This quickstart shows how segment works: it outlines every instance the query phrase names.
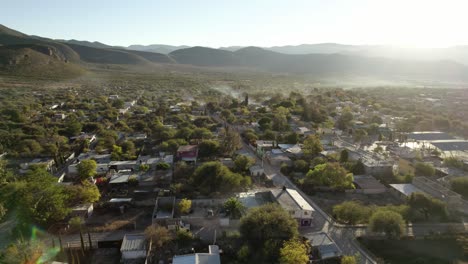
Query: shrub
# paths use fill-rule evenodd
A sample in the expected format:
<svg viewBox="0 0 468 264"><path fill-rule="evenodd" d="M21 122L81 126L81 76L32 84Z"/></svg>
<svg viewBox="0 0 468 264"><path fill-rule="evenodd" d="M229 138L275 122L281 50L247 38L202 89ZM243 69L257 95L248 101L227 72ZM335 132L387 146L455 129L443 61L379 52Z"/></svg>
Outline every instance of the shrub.
<svg viewBox="0 0 468 264"><path fill-rule="evenodd" d="M131 186L138 186L139 182L136 176L132 175L134 176L130 176L128 180L128 185Z"/></svg>
<svg viewBox="0 0 468 264"><path fill-rule="evenodd" d="M156 169L161 170L168 170L170 168L170 164L163 162L161 162L156 165Z"/></svg>

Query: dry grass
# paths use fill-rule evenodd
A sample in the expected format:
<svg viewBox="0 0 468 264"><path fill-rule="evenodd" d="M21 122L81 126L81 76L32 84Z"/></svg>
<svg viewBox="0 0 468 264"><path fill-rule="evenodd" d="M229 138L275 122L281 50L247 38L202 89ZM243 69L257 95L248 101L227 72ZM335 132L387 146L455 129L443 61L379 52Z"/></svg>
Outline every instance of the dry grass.
<svg viewBox="0 0 468 264"><path fill-rule="evenodd" d="M133 227L134 223L134 220L119 220L108 223L102 226L94 227L90 229L90 232L106 232L124 229L131 227Z"/></svg>

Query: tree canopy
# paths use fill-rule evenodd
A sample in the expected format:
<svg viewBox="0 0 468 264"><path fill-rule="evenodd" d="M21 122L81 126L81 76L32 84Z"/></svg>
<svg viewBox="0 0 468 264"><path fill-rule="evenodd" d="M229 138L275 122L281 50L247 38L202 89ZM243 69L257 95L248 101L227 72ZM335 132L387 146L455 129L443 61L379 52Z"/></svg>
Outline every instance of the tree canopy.
<svg viewBox="0 0 468 264"><path fill-rule="evenodd" d="M278 205L274 204L267 204L262 206L250 209L246 216L241 219L240 232L243 239L249 246L252 250L250 252L251 258L268 263L274 262L278 260L280 248L282 247L284 241L296 238L298 235L298 225L296 220L291 217L288 213Z"/></svg>
<svg viewBox="0 0 468 264"><path fill-rule="evenodd" d="M415 174L418 176L434 176L435 174L435 168L430 164L425 163L421 162L419 162L415 164Z"/></svg>
<svg viewBox="0 0 468 264"><path fill-rule="evenodd" d="M68 204L70 196L65 187L57 184L57 180L42 168L37 168L37 169L28 173L26 182L20 182L17 186L17 203L19 203L20 212L20 217L23 222L27 222L31 220L35 223L44 225L64 219L70 211Z"/></svg>
<svg viewBox="0 0 468 264"><path fill-rule="evenodd" d="M96 161L92 160L83 160L77 165L78 175L80 180L83 181L88 179L94 176L96 173L97 164Z"/></svg>
<svg viewBox="0 0 468 264"><path fill-rule="evenodd" d="M305 264L309 263L309 260L308 249L304 243L296 239L284 241L283 246L280 250L280 259L279 263L282 264Z"/></svg>
<svg viewBox="0 0 468 264"><path fill-rule="evenodd" d="M458 177L460 178L456 178L451 181L451 189L456 192L464 196L464 197L468 197L468 178L466 177Z"/></svg>
<svg viewBox="0 0 468 264"><path fill-rule="evenodd" d="M180 212L180 213L185 214L189 213L192 206L192 201L188 199L184 198L180 200L178 204L178 208Z"/></svg>
<svg viewBox="0 0 468 264"><path fill-rule="evenodd" d="M372 209L368 206L363 206L360 202L352 201L346 201L333 207L333 213L338 220L346 223L351 225L367 223L369 218L372 213Z"/></svg>
<svg viewBox="0 0 468 264"><path fill-rule="evenodd" d="M312 170L308 172L305 179L305 183L314 185L319 186L327 186L332 188L341 189L350 189L354 188L353 181L353 174L348 172L338 163L327 163L318 165Z"/></svg>
<svg viewBox="0 0 468 264"><path fill-rule="evenodd" d="M235 169L236 171L240 172L244 172L248 171L251 166L255 163L255 160L252 158L244 155L240 155L236 157L234 161Z"/></svg>
<svg viewBox="0 0 468 264"><path fill-rule="evenodd" d="M422 219L427 221L431 218L441 219L445 219L448 217L448 213L446 204L440 200L430 197L423 193L412 193L408 199L408 205L410 206L410 210L411 218L414 220Z"/></svg>
<svg viewBox="0 0 468 264"><path fill-rule="evenodd" d="M371 217L369 221L369 227L371 231L376 232L381 232L385 233L387 237L394 238L398 238L403 234L404 230L405 222L400 214L389 210L379 210L374 213Z"/></svg>
<svg viewBox="0 0 468 264"><path fill-rule="evenodd" d="M224 204L223 206L228 216L232 219L238 219L242 217L245 213L246 212L246 208L239 199L235 198L236 197L232 197L228 199L227 199Z"/></svg>
<svg viewBox="0 0 468 264"><path fill-rule="evenodd" d="M317 136L313 135L309 135L304 141L302 150L306 158L312 158L319 154L323 149L320 140Z"/></svg>
<svg viewBox="0 0 468 264"><path fill-rule="evenodd" d="M211 162L207 162L202 165L196 169L191 180L198 188L202 193L207 195L212 194L218 192L227 193L242 189L250 185L251 181L250 177L241 175L233 172L229 170L226 166L216 160Z"/></svg>

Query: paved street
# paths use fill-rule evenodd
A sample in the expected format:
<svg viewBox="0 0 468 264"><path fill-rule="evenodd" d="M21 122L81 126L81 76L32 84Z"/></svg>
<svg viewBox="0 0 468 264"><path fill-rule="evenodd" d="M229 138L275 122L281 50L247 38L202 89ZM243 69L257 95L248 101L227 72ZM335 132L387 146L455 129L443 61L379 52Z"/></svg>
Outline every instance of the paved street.
<svg viewBox="0 0 468 264"><path fill-rule="evenodd" d="M263 165L267 177L272 180L275 186L280 187L286 186L286 187L297 190L312 206L316 212L314 220L314 225L312 229L307 229L301 230L301 234L307 237L307 235L313 232L322 231L327 233L333 239L343 252L346 255L359 255L360 257L361 263L375 263L377 262L355 243L355 232L365 232L365 228L352 228L340 227L333 225L333 219L317 206L313 200L296 186L285 176L280 172L280 168L272 166L264 158ZM256 157L256 162L261 165L262 161L257 157L252 149L242 140L243 149L248 151Z"/></svg>

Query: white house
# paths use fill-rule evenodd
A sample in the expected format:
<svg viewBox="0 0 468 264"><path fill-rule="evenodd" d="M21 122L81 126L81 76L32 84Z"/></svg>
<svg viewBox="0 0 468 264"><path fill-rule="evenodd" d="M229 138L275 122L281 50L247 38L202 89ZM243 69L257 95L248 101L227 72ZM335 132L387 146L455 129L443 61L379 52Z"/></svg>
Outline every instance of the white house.
<svg viewBox="0 0 468 264"><path fill-rule="evenodd" d="M313 215L315 211L314 209L304 198L297 190L284 187L281 189L276 189L270 190L270 194L273 200L277 202L281 207L291 214L291 216L297 220L300 226L311 226L312 222Z"/></svg>
<svg viewBox="0 0 468 264"><path fill-rule="evenodd" d="M173 264L202 264L200 263L207 264L221 264L219 248L217 245L209 245L209 252L207 253L199 253L183 255L177 255L173 257Z"/></svg>

